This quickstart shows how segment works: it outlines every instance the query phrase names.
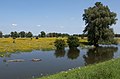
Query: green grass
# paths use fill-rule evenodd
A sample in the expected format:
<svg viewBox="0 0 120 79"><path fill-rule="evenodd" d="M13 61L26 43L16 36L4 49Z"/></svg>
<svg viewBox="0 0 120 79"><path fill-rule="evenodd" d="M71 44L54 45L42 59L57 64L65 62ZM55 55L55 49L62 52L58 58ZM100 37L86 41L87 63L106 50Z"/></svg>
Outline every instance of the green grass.
<svg viewBox="0 0 120 79"><path fill-rule="evenodd" d="M91 65L79 68L74 69L67 71L61 72L57 74L44 77L40 78L37 79L120 79L120 58L118 59L114 59L101 63L93 65Z"/></svg>

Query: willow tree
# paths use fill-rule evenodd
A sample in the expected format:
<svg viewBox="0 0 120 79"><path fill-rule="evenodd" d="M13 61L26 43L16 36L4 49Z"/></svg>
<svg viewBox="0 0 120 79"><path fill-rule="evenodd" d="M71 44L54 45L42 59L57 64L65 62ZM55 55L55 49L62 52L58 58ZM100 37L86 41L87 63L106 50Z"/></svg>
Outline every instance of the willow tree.
<svg viewBox="0 0 120 79"><path fill-rule="evenodd" d="M113 26L111 25L116 24L116 20L117 20L116 18L117 14L111 11L110 10L108 6L104 6L101 2L96 2L95 5L96 6L90 7L89 8L84 10L83 19L85 22L86 27L85 28L83 32L87 34L88 39L89 43L97 47L100 40L110 40L114 38L114 33L111 27L109 26ZM107 39L105 38L106 36L107 38Z"/></svg>

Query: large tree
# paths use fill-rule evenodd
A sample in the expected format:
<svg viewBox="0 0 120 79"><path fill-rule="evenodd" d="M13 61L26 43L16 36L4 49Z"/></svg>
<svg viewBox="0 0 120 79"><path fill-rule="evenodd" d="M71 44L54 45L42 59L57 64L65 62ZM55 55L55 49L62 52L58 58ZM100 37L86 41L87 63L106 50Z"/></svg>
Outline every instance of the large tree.
<svg viewBox="0 0 120 79"><path fill-rule="evenodd" d="M116 18L117 14L111 11L110 10L108 6L104 6L101 2L96 2L95 5L96 6L90 7L89 8L84 10L83 19L85 22L86 27L85 28L83 32L87 34L88 39L89 43L90 43L97 47L98 45L99 40L104 40L102 41L106 40L111 39L113 38L109 38L109 34L110 36L114 36L114 34L113 30L110 29L113 29L109 26L113 26L111 25L116 24L116 20L117 20ZM105 38L106 36L107 38L107 39Z"/></svg>

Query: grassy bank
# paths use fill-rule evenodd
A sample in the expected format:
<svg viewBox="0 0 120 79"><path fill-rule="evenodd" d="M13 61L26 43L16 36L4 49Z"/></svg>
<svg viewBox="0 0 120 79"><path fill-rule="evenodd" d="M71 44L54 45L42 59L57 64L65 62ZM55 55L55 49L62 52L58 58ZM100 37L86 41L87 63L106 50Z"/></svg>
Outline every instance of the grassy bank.
<svg viewBox="0 0 120 79"><path fill-rule="evenodd" d="M73 69L68 71L61 72L57 74L45 77L39 78L37 79L120 79L120 58L118 59L114 59L101 63L97 64L84 67L80 68Z"/></svg>

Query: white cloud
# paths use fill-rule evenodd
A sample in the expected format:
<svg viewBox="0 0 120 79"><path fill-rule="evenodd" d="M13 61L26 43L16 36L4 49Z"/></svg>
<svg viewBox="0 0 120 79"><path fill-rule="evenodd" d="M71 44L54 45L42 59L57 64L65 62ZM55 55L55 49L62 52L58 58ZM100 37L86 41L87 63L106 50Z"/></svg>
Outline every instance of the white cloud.
<svg viewBox="0 0 120 79"><path fill-rule="evenodd" d="M17 26L17 24L12 24L12 26Z"/></svg>
<svg viewBox="0 0 120 79"><path fill-rule="evenodd" d="M42 25L37 25L39 27Z"/></svg>

